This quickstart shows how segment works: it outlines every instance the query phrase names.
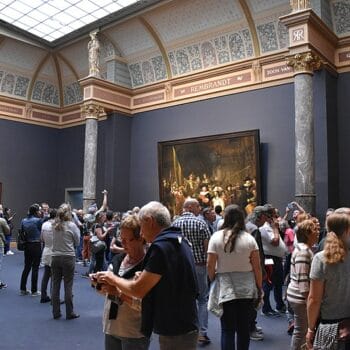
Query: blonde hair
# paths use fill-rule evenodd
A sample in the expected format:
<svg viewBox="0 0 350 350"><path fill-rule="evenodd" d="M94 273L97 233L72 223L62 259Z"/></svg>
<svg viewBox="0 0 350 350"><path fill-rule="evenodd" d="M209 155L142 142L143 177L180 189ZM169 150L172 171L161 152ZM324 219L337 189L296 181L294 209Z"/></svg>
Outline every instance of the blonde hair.
<svg viewBox="0 0 350 350"><path fill-rule="evenodd" d="M345 214L333 213L327 219L326 224L328 232L326 239L324 251L325 261L328 264L335 264L341 262L343 262L346 256L347 252L346 246L342 238L343 234L350 229L350 219L349 215Z"/></svg>
<svg viewBox="0 0 350 350"><path fill-rule="evenodd" d="M138 215L134 214L132 214L127 216L121 221L120 228L120 229L125 228L132 230L134 237L138 239L139 237L140 239L140 221Z"/></svg>
<svg viewBox="0 0 350 350"><path fill-rule="evenodd" d="M63 203L58 209L57 211L55 220L54 225L55 230L61 231L64 230L64 223L72 220L72 214L70 205L66 203Z"/></svg>
<svg viewBox="0 0 350 350"><path fill-rule="evenodd" d="M316 227L316 225L312 219L308 219L303 221L297 225L297 230L296 234L298 242L307 243L310 235L311 235L313 231Z"/></svg>
<svg viewBox="0 0 350 350"><path fill-rule="evenodd" d="M296 218L296 223L298 224L304 221L304 220L308 220L310 218L309 214L308 214L304 212L300 213Z"/></svg>

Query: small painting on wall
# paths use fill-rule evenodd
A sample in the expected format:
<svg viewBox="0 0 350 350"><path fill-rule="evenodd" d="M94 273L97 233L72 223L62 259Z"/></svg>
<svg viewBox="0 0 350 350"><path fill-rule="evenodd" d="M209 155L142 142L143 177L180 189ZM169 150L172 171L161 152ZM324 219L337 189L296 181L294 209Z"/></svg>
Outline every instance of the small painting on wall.
<svg viewBox="0 0 350 350"><path fill-rule="evenodd" d="M214 207L220 205L223 209L230 204L238 204L249 214L260 201L259 130L248 131L161 142L158 143L159 181L160 201L167 206L173 216L181 214L184 201L189 197L198 199L202 207Z"/></svg>

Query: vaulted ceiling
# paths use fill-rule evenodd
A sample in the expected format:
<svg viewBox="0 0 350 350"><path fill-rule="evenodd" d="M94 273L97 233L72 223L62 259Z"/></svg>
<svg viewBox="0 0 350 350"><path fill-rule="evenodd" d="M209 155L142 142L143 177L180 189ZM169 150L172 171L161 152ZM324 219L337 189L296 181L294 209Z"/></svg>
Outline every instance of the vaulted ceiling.
<svg viewBox="0 0 350 350"><path fill-rule="evenodd" d="M90 26L60 40L53 46L33 37L0 25L0 95L57 107L68 106L82 101L82 93L78 81L88 75L88 54L89 30L99 28L99 39L101 43L101 72L103 78L119 85L134 89L158 82L207 70L216 67L270 55L288 48L288 37L286 28L279 22L279 17L291 12L289 0L167 0L150 2L148 7L122 17L96 22L96 27ZM314 11L334 32L339 37L350 36L350 0L312 0L311 4Z"/></svg>

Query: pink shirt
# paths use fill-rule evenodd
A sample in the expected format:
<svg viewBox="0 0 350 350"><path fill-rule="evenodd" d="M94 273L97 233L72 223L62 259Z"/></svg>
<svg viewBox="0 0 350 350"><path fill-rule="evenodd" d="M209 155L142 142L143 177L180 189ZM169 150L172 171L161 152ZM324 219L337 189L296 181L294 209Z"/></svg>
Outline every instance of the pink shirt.
<svg viewBox="0 0 350 350"><path fill-rule="evenodd" d="M294 249L294 240L295 234L292 228L287 228L284 235L284 241L288 249L289 253L292 253Z"/></svg>

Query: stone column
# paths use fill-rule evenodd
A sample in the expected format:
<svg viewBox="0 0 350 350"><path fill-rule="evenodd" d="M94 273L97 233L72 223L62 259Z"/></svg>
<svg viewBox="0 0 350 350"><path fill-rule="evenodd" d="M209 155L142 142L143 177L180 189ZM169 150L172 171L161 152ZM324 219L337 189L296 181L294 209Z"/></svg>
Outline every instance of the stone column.
<svg viewBox="0 0 350 350"><path fill-rule="evenodd" d="M295 99L295 200L308 212L315 213L316 202L315 187L314 138L313 94L313 71L320 68L321 62L319 57L310 52L307 53L297 54L289 60L288 64L294 68L294 73L295 79L294 83Z"/></svg>
<svg viewBox="0 0 350 350"><path fill-rule="evenodd" d="M98 128L98 116L104 113L103 108L97 104L93 103L83 104L81 111L86 120L85 133L84 167L83 188L83 209L85 213L90 204L96 202L96 174L97 152Z"/></svg>

